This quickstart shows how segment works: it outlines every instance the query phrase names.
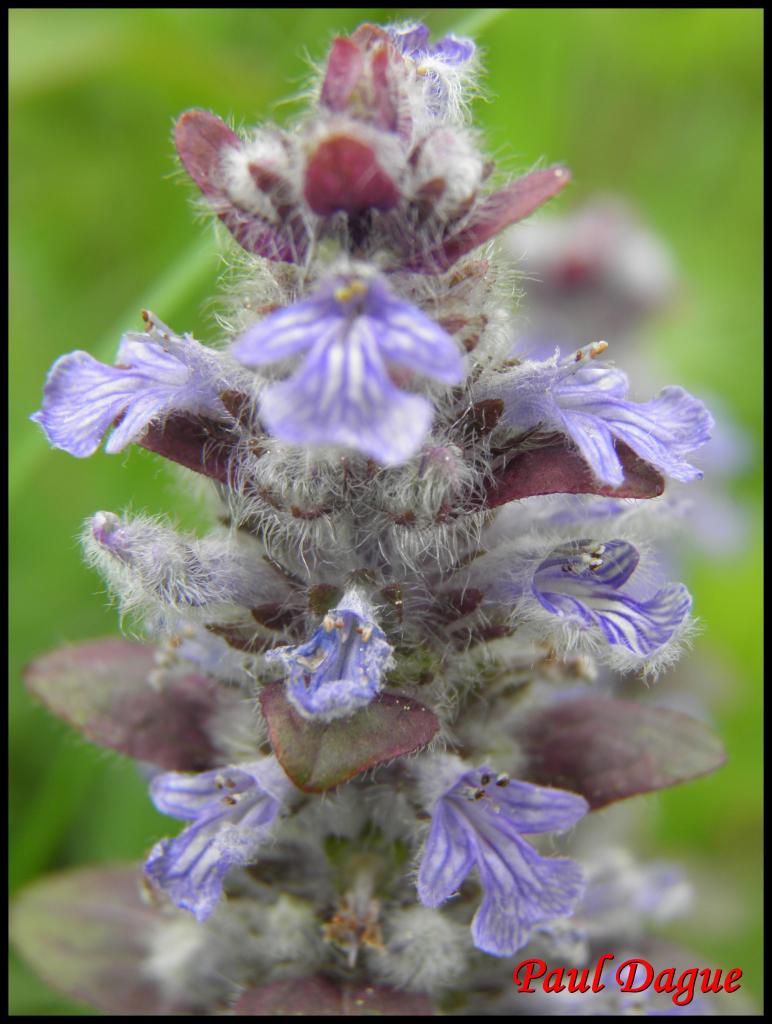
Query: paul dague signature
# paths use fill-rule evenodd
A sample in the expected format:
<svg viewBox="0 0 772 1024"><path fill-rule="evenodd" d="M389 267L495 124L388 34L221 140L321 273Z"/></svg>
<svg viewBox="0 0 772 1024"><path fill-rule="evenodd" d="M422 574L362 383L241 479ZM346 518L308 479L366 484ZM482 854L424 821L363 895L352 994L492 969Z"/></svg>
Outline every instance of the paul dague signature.
<svg viewBox="0 0 772 1024"><path fill-rule="evenodd" d="M696 992L707 993L734 992L739 989L743 971L739 968L730 969L724 977L722 970L696 967L683 970L679 975L675 967L669 967L656 971L650 962L641 957L624 960L616 969L613 980L621 993L640 993L651 989L655 992L671 994L672 1002L678 1006L690 1006ZM606 953L599 957L590 981L590 966L582 969L560 967L549 970L545 961L538 959L524 960L515 967L512 979L520 993L536 993L531 983L541 980L541 990L546 993L560 993L566 991L572 993L600 992L607 987L601 979L606 965L615 959L614 954Z"/></svg>

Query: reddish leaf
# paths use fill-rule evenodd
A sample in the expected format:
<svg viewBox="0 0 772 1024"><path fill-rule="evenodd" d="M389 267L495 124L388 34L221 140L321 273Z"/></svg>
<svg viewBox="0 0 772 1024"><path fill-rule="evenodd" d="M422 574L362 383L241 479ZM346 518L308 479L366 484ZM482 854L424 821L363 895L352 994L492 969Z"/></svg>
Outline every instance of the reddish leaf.
<svg viewBox="0 0 772 1024"><path fill-rule="evenodd" d="M140 893L140 873L136 865L80 869L48 877L24 889L14 901L11 912L11 938L26 961L49 985L74 999L84 1001L109 1014L170 1014L184 1012L195 1007L175 1005L163 997L144 969L148 950L147 942L159 922L157 911L143 903Z"/></svg>
<svg viewBox="0 0 772 1024"><path fill-rule="evenodd" d="M398 1015L427 1016L436 1014L429 999L423 995L398 991L380 986L363 985L345 990L343 996L343 1015Z"/></svg>
<svg viewBox="0 0 772 1024"><path fill-rule="evenodd" d="M218 216L237 242L246 250L275 262L299 262L304 258L308 245L308 236L297 210L288 213L280 227L274 227L255 214L231 205L230 209L220 212Z"/></svg>
<svg viewBox="0 0 772 1024"><path fill-rule="evenodd" d="M362 73L364 65L364 56L361 50L350 38L338 37L333 42L328 59L326 72L320 95L320 102L335 112L341 112L345 110L351 95Z"/></svg>
<svg viewBox="0 0 772 1024"><path fill-rule="evenodd" d="M477 204L462 228L427 252L419 254L411 264L411 268L421 272L436 273L443 272L464 255L488 241L506 228L524 218L563 189L571 181L571 173L566 167L554 166L521 177L499 191L487 197Z"/></svg>
<svg viewBox="0 0 772 1024"><path fill-rule="evenodd" d="M207 721L225 701L237 699L203 676L191 675L171 681L159 690L149 685L147 679L154 666L154 648L115 638L105 639L57 650L33 661L24 672L27 686L55 714L63 718L93 742L169 770L200 770L212 767L216 752L207 731Z"/></svg>
<svg viewBox="0 0 772 1024"><path fill-rule="evenodd" d="M434 714L422 704L399 694L383 693L377 696L371 704L347 717L330 723L312 722L300 716L285 698L283 682L273 682L263 688L260 698L274 752L288 776L302 790L309 792L322 792L345 782L369 768L416 750L429 742L438 730L439 724Z"/></svg>
<svg viewBox="0 0 772 1024"><path fill-rule="evenodd" d="M175 128L175 142L180 157L187 171L205 195L215 203L220 219L243 248L271 260L293 262L303 258L308 240L301 219L291 205L283 210L281 226L276 227L256 214L233 203L228 194L223 176L223 152L227 147L241 149L241 140L219 118L203 110L193 109L181 114ZM256 186L267 192L281 190L283 183L272 173L265 174L261 168L255 166L250 168Z"/></svg>
<svg viewBox="0 0 772 1024"><path fill-rule="evenodd" d="M263 1016L274 1015L295 1016L299 1015L320 1016L342 1015L341 993L331 982L319 975L305 978L288 981L280 981L247 991L240 997L234 1009L235 1015L246 1015Z"/></svg>
<svg viewBox="0 0 772 1024"><path fill-rule="evenodd" d="M426 997L371 985L339 988L331 981L321 976L314 976L292 981L280 981L243 993L235 1007L235 1014L261 1016L272 1015L337 1016L382 1015L402 1015L423 1016L434 1015L433 1007Z"/></svg>
<svg viewBox="0 0 772 1024"><path fill-rule="evenodd" d="M237 135L215 116L203 110L192 109L182 113L175 126L175 142L178 153L187 171L202 191L209 196L222 196L222 176L221 165L223 150L229 147L240 149L242 144Z"/></svg>
<svg viewBox="0 0 772 1024"><path fill-rule="evenodd" d="M578 494L593 494L617 498L653 498L664 492L664 479L654 467L642 460L627 446L619 441L614 444L625 473L624 483L616 488L600 483L578 451L568 446L566 441L559 439L549 441L540 447L523 450L509 459L503 470L494 473L479 503L480 507L494 508L513 500L532 496L557 493Z"/></svg>
<svg viewBox="0 0 772 1024"><path fill-rule="evenodd" d="M398 202L399 192L393 181L380 166L372 149L364 143L344 135L339 135L328 139L320 144L310 158L306 167L304 192L306 200L313 211L320 215L327 215L341 210L351 214L370 209L389 210Z"/></svg>
<svg viewBox="0 0 772 1024"><path fill-rule="evenodd" d="M629 701L596 698L561 701L530 716L517 733L526 757L524 774L530 781L580 793L594 809L617 800L667 787L714 771L725 762L725 753L719 740L703 723L683 713Z"/></svg>
<svg viewBox="0 0 772 1024"><path fill-rule="evenodd" d="M161 424L151 424L136 443L140 446L225 485L229 482L229 465L235 439L234 435L225 425L186 413L177 413L167 417Z"/></svg>
<svg viewBox="0 0 772 1024"><path fill-rule="evenodd" d="M397 85L392 72L394 52L392 46L387 43L377 48L371 57L371 70L374 116L375 124L384 131L397 131L404 136L409 132L413 120L409 118L407 103L399 102Z"/></svg>

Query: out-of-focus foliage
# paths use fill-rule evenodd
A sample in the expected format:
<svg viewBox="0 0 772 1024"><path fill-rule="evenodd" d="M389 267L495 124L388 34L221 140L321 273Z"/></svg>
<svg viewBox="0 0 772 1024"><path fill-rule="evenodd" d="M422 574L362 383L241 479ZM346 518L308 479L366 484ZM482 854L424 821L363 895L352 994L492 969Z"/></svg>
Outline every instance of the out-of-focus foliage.
<svg viewBox="0 0 772 1024"><path fill-rule="evenodd" d="M115 633L119 627L94 575L82 566L76 539L81 521L99 508L161 511L174 507L175 477L144 451L80 461L50 450L27 417L37 407L46 370L59 354L79 347L111 360L123 329L139 329L142 306L206 341L214 335L212 296L219 268L211 228L195 223L172 158L171 121L185 107L202 106L244 124L291 117L297 107L278 102L304 89L310 58L321 57L332 34L367 20L386 22L423 14L414 9L15 10L10 17L11 167L11 620L12 887L68 864L140 857L165 831L132 764L87 746L35 704L20 686L20 668L33 656L66 642ZM749 10L447 10L433 10L426 19L432 29L474 33L485 51L486 90L497 102L477 104L476 116L499 163L514 172L530 169L541 157L571 165L575 183L559 208L566 210L598 191L621 193L671 246L683 280L679 301L650 331L652 355L672 379L697 393L718 394L756 447L732 494L751 510L751 543L730 561L693 557L687 579L705 628L695 647L694 671L708 663L725 681L709 680L716 722L729 750L729 764L717 775L640 802L655 821L647 852L683 859L697 879L702 904L694 917L671 934L717 965L744 968L746 992L760 1001L760 787L761 85L762 11ZM88 1013L71 1007L14 962L12 1014ZM183 526L202 522L199 509L188 507Z"/></svg>

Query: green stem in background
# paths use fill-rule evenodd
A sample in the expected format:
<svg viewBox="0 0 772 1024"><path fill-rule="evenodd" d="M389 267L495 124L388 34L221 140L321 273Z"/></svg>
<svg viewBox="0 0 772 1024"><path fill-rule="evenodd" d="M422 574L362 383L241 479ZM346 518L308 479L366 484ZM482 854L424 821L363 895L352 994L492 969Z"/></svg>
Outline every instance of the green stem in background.
<svg viewBox="0 0 772 1024"><path fill-rule="evenodd" d="M512 9L477 9L470 12L453 24L449 31L460 36L465 35L478 36L503 14L510 13Z"/></svg>

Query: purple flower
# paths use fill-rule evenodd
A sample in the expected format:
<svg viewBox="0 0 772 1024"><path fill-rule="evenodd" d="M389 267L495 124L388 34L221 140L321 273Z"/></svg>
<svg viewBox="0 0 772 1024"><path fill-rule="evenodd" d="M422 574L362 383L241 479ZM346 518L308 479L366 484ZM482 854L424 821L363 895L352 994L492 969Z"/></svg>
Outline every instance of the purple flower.
<svg viewBox="0 0 772 1024"><path fill-rule="evenodd" d="M453 759L453 780L434 805L430 831L419 869L418 894L424 906L437 907L452 896L475 865L485 895L472 923L473 940L478 949L496 956L511 956L527 942L532 928L539 922L571 913L584 888L581 867L570 859L542 858L521 835L571 828L588 811L588 804L579 795L511 780L485 767L457 774L458 763Z"/></svg>
<svg viewBox="0 0 772 1024"><path fill-rule="evenodd" d="M393 27L388 30L392 41L398 50L417 65L417 73L424 77L426 84L424 96L428 112L434 116L443 116L458 106L457 100L460 82L467 74L476 50L474 41L449 34L432 45L429 41L429 30L421 23L412 23L401 28Z"/></svg>
<svg viewBox="0 0 772 1024"><path fill-rule="evenodd" d="M223 878L232 866L242 866L253 862L260 847L268 837L271 826L292 786L275 760L270 757L252 763L222 768L199 774L168 772L156 776L151 783L151 798L160 812L194 822L176 838L160 841L152 850L145 866L146 875L155 886L168 895L176 905L193 913L200 922L212 913L222 894Z"/></svg>
<svg viewBox="0 0 772 1024"><path fill-rule="evenodd" d="M306 718L327 721L346 716L370 703L380 689L383 675L392 663L392 648L386 640L384 634L372 619L369 607L355 591L344 595L339 605L328 613L309 641L301 645L277 648L265 656L280 661L287 670L287 697L299 714Z"/></svg>
<svg viewBox="0 0 772 1024"><path fill-rule="evenodd" d="M565 433L572 439L598 479L611 486L621 486L625 473L614 447L614 439L625 443L639 456L676 480L687 481L701 478L703 473L686 461L685 455L709 441L713 420L702 402L678 386L665 387L656 398L646 403L636 403L625 398L630 385L624 372L606 365L587 365L590 361L606 349L605 341L581 349L572 356L560 361L557 356L543 362L527 362L509 373L506 384L496 388L496 396L504 400L506 421L514 428L526 430L538 425Z"/></svg>
<svg viewBox="0 0 772 1024"><path fill-rule="evenodd" d="M670 641L685 621L691 608L691 597L683 584L668 584L647 599L639 599L621 590L638 567L639 552L627 541L613 540L604 544L588 540L577 540L556 547L538 567L533 577L532 592L544 609L553 614L569 620L583 629L599 628L609 645L621 645L637 656L648 657Z"/></svg>
<svg viewBox="0 0 772 1024"><path fill-rule="evenodd" d="M182 339L151 314L144 313L149 328L146 333L127 333L121 341L115 366L104 365L85 351L75 351L59 358L49 373L44 391L43 408L30 418L41 425L52 445L80 458L94 454L108 429L119 421L106 445L107 453L117 453L141 435L154 419L174 411L213 415L219 419L230 419L229 415L219 396L227 385L218 373L214 354L186 334Z"/></svg>
<svg viewBox="0 0 772 1024"><path fill-rule="evenodd" d="M432 45L429 42L430 31L423 23L417 22L401 27L390 27L388 31L393 43L402 54L419 63L428 58L435 58L450 65L461 65L471 60L475 52L475 44L471 39L459 38L452 34L447 35Z"/></svg>
<svg viewBox="0 0 772 1024"><path fill-rule="evenodd" d="M426 398L401 391L392 381L389 371L393 366L450 384L463 380L463 360L453 339L416 307L395 297L378 281L352 277L324 288L313 297L272 314L248 330L236 343L232 353L248 367L280 361L307 351L304 361L290 378L267 388L263 396L260 415L269 432L283 440L296 443L339 444L360 450L385 464L403 463L418 450L432 422L432 405Z"/></svg>

